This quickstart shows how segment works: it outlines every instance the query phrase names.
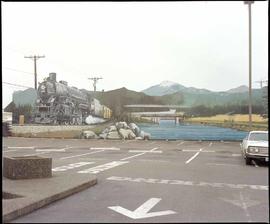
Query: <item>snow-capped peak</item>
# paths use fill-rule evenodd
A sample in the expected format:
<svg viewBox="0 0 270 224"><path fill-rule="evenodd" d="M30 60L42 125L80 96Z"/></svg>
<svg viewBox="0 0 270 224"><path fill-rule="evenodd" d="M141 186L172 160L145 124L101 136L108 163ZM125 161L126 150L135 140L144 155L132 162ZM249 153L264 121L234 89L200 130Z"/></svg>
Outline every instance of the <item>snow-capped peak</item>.
<svg viewBox="0 0 270 224"><path fill-rule="evenodd" d="M167 80L162 82L161 81L160 86L165 87L167 87L177 84L177 83L170 81Z"/></svg>

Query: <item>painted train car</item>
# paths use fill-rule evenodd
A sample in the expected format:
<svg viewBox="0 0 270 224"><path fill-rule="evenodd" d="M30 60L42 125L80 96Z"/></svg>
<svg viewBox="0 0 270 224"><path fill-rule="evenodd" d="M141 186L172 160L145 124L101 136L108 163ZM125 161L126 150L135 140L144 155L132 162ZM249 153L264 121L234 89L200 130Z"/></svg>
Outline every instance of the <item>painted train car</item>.
<svg viewBox="0 0 270 224"><path fill-rule="evenodd" d="M99 117L107 119L110 119L112 115L112 110L104 105L101 105L99 101L97 99L93 98L91 101L91 114L92 114Z"/></svg>
<svg viewBox="0 0 270 224"><path fill-rule="evenodd" d="M98 100L93 98L90 102L86 94L75 87L69 87L66 81L56 81L56 73L50 73L49 76L43 82L39 83L38 92L38 98L36 102L34 111L33 116L33 122L40 124L64 124L79 125L83 124L87 116L91 115L100 117L105 118L103 111L105 106L100 104ZM106 119L111 118L111 112L108 117L106 113Z"/></svg>

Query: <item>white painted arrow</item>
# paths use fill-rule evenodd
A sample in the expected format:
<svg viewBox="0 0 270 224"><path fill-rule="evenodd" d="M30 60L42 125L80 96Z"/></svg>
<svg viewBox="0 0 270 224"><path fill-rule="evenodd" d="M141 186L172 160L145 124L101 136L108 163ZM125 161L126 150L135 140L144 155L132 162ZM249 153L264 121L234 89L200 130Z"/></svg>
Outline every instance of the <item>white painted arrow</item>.
<svg viewBox="0 0 270 224"><path fill-rule="evenodd" d="M157 216L167 215L172 214L173 214L177 213L171 210L147 213L162 199L160 198L151 198L135 210L133 211L131 211L120 206L115 206L107 207L121 214L130 217L128 218L136 219L147 218Z"/></svg>

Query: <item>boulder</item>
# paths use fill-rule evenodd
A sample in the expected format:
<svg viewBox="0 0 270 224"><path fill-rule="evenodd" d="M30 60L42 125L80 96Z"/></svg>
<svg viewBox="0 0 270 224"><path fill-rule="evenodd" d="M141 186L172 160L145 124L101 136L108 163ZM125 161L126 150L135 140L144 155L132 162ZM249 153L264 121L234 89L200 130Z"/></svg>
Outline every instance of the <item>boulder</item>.
<svg viewBox="0 0 270 224"><path fill-rule="evenodd" d="M102 139L106 139L108 134L106 133L102 133L98 136Z"/></svg>
<svg viewBox="0 0 270 224"><path fill-rule="evenodd" d="M109 133L109 128L107 128L105 129L100 133L104 134Z"/></svg>
<svg viewBox="0 0 270 224"><path fill-rule="evenodd" d="M109 127L109 132L116 131L117 131L117 130L116 126L113 125Z"/></svg>
<svg viewBox="0 0 270 224"><path fill-rule="evenodd" d="M149 140L151 136L151 134L143 131L141 131L139 135L139 137L140 137L145 140L148 139Z"/></svg>
<svg viewBox="0 0 270 224"><path fill-rule="evenodd" d="M107 139L121 139L121 138L117 131L111 131L113 132L109 132L107 136Z"/></svg>
<svg viewBox="0 0 270 224"><path fill-rule="evenodd" d="M139 140L143 140L143 138L141 137L137 137L134 139Z"/></svg>
<svg viewBox="0 0 270 224"><path fill-rule="evenodd" d="M82 138L87 139L92 139L97 138L97 135L92 131L83 131L82 134Z"/></svg>
<svg viewBox="0 0 270 224"><path fill-rule="evenodd" d="M129 132L130 130L129 135L129 139L131 140L136 138L136 136L130 129Z"/></svg>
<svg viewBox="0 0 270 224"><path fill-rule="evenodd" d="M119 128L119 133L123 140L124 139L135 139L136 135L132 132L133 131L129 129L125 129L121 128L120 130Z"/></svg>
<svg viewBox="0 0 270 224"><path fill-rule="evenodd" d="M118 130L122 128L125 129L129 129L129 127L126 122L117 122L115 125Z"/></svg>
<svg viewBox="0 0 270 224"><path fill-rule="evenodd" d="M126 129L120 128L119 131L119 135L120 135L122 139L128 139L128 133Z"/></svg>
<svg viewBox="0 0 270 224"><path fill-rule="evenodd" d="M135 134L138 138L140 134L140 130L139 127L136 127L134 131Z"/></svg>
<svg viewBox="0 0 270 224"><path fill-rule="evenodd" d="M115 125L112 125L103 130L101 134L100 133L99 138L106 139L131 139L129 140L134 139L140 140L143 139L150 139L150 134L140 130L140 128L134 123L130 123L128 126L126 122L116 122Z"/></svg>
<svg viewBox="0 0 270 224"><path fill-rule="evenodd" d="M130 129L134 132L132 133L136 133L134 134L138 137L140 133L140 128L134 123L130 123L129 125Z"/></svg>
<svg viewBox="0 0 270 224"><path fill-rule="evenodd" d="M129 126L131 130L136 130L134 129L138 126L134 123L130 123Z"/></svg>

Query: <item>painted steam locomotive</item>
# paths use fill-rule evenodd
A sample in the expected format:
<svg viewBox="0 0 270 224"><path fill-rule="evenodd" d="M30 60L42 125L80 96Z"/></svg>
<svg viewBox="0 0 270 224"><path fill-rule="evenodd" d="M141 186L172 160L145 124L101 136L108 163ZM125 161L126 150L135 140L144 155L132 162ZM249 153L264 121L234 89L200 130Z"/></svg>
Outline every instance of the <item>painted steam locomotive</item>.
<svg viewBox="0 0 270 224"><path fill-rule="evenodd" d="M103 105L101 105L97 99L93 98L89 101L86 94L75 87L69 87L66 81L62 81L56 82L56 73L50 73L49 76L43 82L39 83L38 92L38 98L34 109L33 118L34 123L45 124L63 124L80 125L84 123L87 116L92 115L102 117L107 119L111 117L111 113L110 109ZM110 111L109 116L104 117L106 111Z"/></svg>

